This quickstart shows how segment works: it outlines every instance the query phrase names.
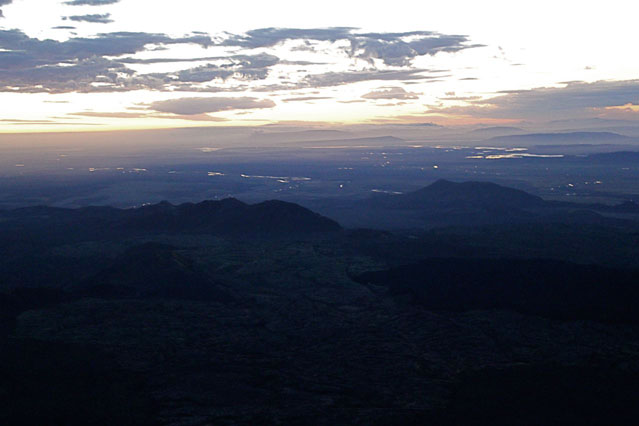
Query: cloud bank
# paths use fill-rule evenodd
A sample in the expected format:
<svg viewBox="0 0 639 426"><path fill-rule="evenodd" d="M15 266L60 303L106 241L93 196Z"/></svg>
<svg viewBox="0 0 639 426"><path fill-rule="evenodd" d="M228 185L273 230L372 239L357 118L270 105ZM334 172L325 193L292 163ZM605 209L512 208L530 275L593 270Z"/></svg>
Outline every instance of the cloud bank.
<svg viewBox="0 0 639 426"><path fill-rule="evenodd" d="M99 33L92 37L73 37L63 41L32 38L18 29L0 30L0 91L21 91L29 93L105 92L143 90L199 92L244 91L251 82L253 91L271 91L338 86L366 81L401 81L429 79L429 70L412 67L412 60L418 56L435 55L441 52L454 52L476 47L466 36L443 34L425 31L398 33L361 33L352 28L308 29L270 28L253 30L243 34L223 34L215 36L198 32L182 37L173 37L160 33L126 32ZM312 51L316 42L335 42L334 50L344 57L368 64L366 68L318 72L297 70L294 78L281 77L279 83L255 84L272 76L274 67L304 67L324 64L323 62L282 60L274 54L277 46L279 52L285 43L290 52L302 44ZM147 53L181 44L197 45L204 49L227 50L227 55L184 58L167 58L160 55L152 56ZM178 71L145 73L136 70L136 65L171 63L184 63ZM99 23L111 22L110 14L91 14L68 17L73 21ZM88 4L94 5L111 4L98 1L74 1L66 3L75 5ZM9 0L0 0L0 5L8 4ZM144 60L136 55L146 53Z"/></svg>
<svg viewBox="0 0 639 426"><path fill-rule="evenodd" d="M70 0L72 1L68 1L64 2L64 4L74 6L81 6L85 5L92 6L97 6L113 4L117 3L121 0Z"/></svg>
<svg viewBox="0 0 639 426"><path fill-rule="evenodd" d="M419 99L418 93L408 92L404 89L400 87L384 87L386 88L381 88L362 95L362 98L366 99L377 100L393 100L397 99L402 100L406 100Z"/></svg>
<svg viewBox="0 0 639 426"><path fill-rule="evenodd" d="M7 5L12 3L12 0L0 0L0 7ZM3 18L4 16L1 8L0 10L0 18Z"/></svg>
<svg viewBox="0 0 639 426"><path fill-rule="evenodd" d="M272 108L276 105L272 100L266 99L259 99L252 97L239 97L235 98L217 97L192 97L190 98L182 98L155 102L149 105L149 109L156 111L161 112L179 115L197 115L225 111Z"/></svg>
<svg viewBox="0 0 639 426"><path fill-rule="evenodd" d="M459 115L503 119L536 120L553 120L559 117L566 119L594 117L600 115L609 108L629 105L639 105L639 80L626 80L624 81L599 81L590 83L582 82L571 82L562 87L544 87L527 90L507 91L498 96L486 99L469 100L465 106L447 107L431 107L431 113L440 113Z"/></svg>
<svg viewBox="0 0 639 426"><path fill-rule="evenodd" d="M103 24L114 22L110 18L111 15L108 13L104 14L96 14L80 15L68 16L67 19L77 22L102 23Z"/></svg>

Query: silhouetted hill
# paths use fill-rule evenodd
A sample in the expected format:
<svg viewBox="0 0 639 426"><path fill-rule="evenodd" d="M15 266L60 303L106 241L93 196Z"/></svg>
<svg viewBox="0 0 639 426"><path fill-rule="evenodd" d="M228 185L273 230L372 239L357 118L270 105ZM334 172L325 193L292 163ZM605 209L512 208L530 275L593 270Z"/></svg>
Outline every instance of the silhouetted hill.
<svg viewBox="0 0 639 426"><path fill-rule="evenodd" d="M489 127L476 129L468 133L474 135L486 137L495 136L502 136L516 134L520 134L526 131L518 127L506 126L495 126Z"/></svg>
<svg viewBox="0 0 639 426"><path fill-rule="evenodd" d="M306 202L309 207L335 219L349 228L398 229L421 229L457 225L466 226L535 223L596 224L615 226L634 226L639 216L639 208L633 202L626 202L618 205L588 204L559 201L547 201L537 196L518 189L507 187L489 182L468 181L459 183L441 179L428 186L412 192L401 194L376 193L364 200L328 199Z"/></svg>
<svg viewBox="0 0 639 426"><path fill-rule="evenodd" d="M586 319L607 322L639 322L639 314L635 308L639 303L639 271L574 264L550 260L494 259L429 259L417 264L398 267L383 271L364 273L355 278L357 282L388 286L392 295L407 296L415 302L430 310L459 311L482 310L512 310L522 313L567 320Z"/></svg>
<svg viewBox="0 0 639 426"><path fill-rule="evenodd" d="M188 203L175 206L165 201L155 205L146 206L128 211L122 222L125 227L136 229L169 230L174 231L197 230L226 234L240 233L273 234L299 234L333 232L341 230L339 224L294 203L272 200L250 205L233 198L229 198L219 201L205 201L196 204Z"/></svg>
<svg viewBox="0 0 639 426"><path fill-rule="evenodd" d="M303 142L305 146L323 147L340 146L348 147L367 146L392 146L405 141L404 139L392 136L381 136L377 137L349 138L322 140L309 141Z"/></svg>
<svg viewBox="0 0 639 426"><path fill-rule="evenodd" d="M0 212L0 236L6 239L14 235L16 240L23 241L26 234L33 233L35 238L41 238L44 234L53 240L69 238L76 234L90 233L94 236L103 233L110 236L115 233L146 232L164 231L169 232L202 232L229 235L290 235L319 234L335 232L341 229L338 223L293 203L273 200L251 205L232 198L222 200L174 205L166 201L133 209L119 209L108 207L91 207L75 209L69 209L40 206Z"/></svg>
<svg viewBox="0 0 639 426"><path fill-rule="evenodd" d="M400 208L420 208L439 209L462 208L507 209L517 209L543 206L544 201L540 198L520 190L503 186L488 182L467 182L457 183L441 179L424 188L405 194L387 196L378 199L379 203Z"/></svg>
<svg viewBox="0 0 639 426"><path fill-rule="evenodd" d="M507 224L524 223L547 223L628 225L630 218L609 217L602 214L637 214L639 210L634 203L627 202L616 206L549 201L521 190L502 186L494 183L473 181L457 183L441 179L419 190L403 194L376 194L366 203L359 205L353 205L352 210L357 210L370 222L359 225L364 226L398 228L400 224L405 228L431 227L457 225ZM338 214L334 215L329 211L331 215L349 223Z"/></svg>

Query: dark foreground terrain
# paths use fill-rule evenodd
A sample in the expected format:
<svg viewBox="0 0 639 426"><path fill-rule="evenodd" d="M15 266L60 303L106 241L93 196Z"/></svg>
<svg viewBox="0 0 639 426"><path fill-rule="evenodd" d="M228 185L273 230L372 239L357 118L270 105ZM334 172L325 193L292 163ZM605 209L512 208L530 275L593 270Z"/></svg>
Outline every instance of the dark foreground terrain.
<svg viewBox="0 0 639 426"><path fill-rule="evenodd" d="M106 425L359 424L527 425L554 424L604 425L633 423L639 412L639 227L634 221L635 205L615 207L553 204L539 198L493 186L470 185L475 198L468 198L464 187L442 181L434 187L399 199L375 198L364 205L387 215L398 209L412 219L410 229L392 232L362 229L344 230L335 222L296 205L277 201L250 206L235 200L173 206L167 202L132 210L97 208L69 210L42 207L0 212L0 424ZM429 217L452 218L444 227L433 227Z"/></svg>

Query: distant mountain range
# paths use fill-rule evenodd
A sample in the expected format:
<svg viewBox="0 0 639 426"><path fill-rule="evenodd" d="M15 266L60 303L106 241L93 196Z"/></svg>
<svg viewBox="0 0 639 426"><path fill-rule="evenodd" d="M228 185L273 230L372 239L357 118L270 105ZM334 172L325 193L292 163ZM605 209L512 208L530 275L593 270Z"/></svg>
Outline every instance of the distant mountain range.
<svg viewBox="0 0 639 426"><path fill-rule="evenodd" d="M173 233L199 233L246 237L283 237L318 236L338 232L342 229L340 222L350 228L401 229L422 229L454 225L470 226L492 224L540 223L603 224L613 225L639 219L639 205L629 200L616 206L549 201L521 190L502 186L491 182L455 182L439 180L428 186L405 194L376 194L365 200L324 199L306 203L309 209L294 203L272 200L251 205L232 198L174 205L166 201L136 208L120 209L109 207L90 207L70 209L41 206L0 211L0 239L7 241L13 239L18 244L29 244L26 235L38 240L47 239L62 241L89 236L107 238L115 236L162 232Z"/></svg>
<svg viewBox="0 0 639 426"><path fill-rule="evenodd" d="M635 220L639 219L639 205L630 201L614 206L599 204L584 204L565 202L548 201L524 191L499 185L491 182L467 182L457 183L445 180L439 180L419 190L402 194L387 194L377 193L365 201L326 200L308 205L313 209L334 218L347 227L367 227L381 229L421 229L445 226L465 226L528 223L607 224L612 225L623 223L629 219Z"/></svg>
<svg viewBox="0 0 639 426"><path fill-rule="evenodd" d="M392 195L385 194L370 199L376 210L411 210L416 212L426 225L457 225L538 222L577 223L618 223L619 219L601 215L607 213L628 214L639 215L639 205L630 201L614 206L599 204L584 204L565 202L546 201L539 197L517 189L506 187L490 182L465 182L457 183L445 180L440 180L422 189L404 194Z"/></svg>
<svg viewBox="0 0 639 426"><path fill-rule="evenodd" d="M488 182L467 182L457 183L441 179L430 185L416 191L404 194L380 196L374 199L374 204L390 208L413 209L460 209L469 208L474 209L481 208L490 210L503 209L540 207L544 205L544 200L538 197L517 189L502 186Z"/></svg>
<svg viewBox="0 0 639 426"><path fill-rule="evenodd" d="M392 136L377 136L375 137L352 138L330 139L323 139L303 141L303 146L312 147L333 147L337 146L342 147L351 147L355 148L365 146L373 146L377 147L392 146L405 141L404 139Z"/></svg>
<svg viewBox="0 0 639 426"><path fill-rule="evenodd" d="M301 141L334 139L351 137L350 133L336 130L305 130L301 131L275 132L255 131L251 136L251 140L259 141L263 143L284 142L297 142Z"/></svg>
<svg viewBox="0 0 639 426"><path fill-rule="evenodd" d="M517 127L507 126L495 126L491 127L488 127L476 129L468 133L471 135L480 136L486 137L487 136L502 136L516 134L525 133L525 130Z"/></svg>
<svg viewBox="0 0 639 426"><path fill-rule="evenodd" d="M638 139L611 132L567 132L565 133L541 133L519 134L496 136L486 140L485 142L498 145L510 145L514 144L521 145L567 144L613 143L629 143L636 142Z"/></svg>

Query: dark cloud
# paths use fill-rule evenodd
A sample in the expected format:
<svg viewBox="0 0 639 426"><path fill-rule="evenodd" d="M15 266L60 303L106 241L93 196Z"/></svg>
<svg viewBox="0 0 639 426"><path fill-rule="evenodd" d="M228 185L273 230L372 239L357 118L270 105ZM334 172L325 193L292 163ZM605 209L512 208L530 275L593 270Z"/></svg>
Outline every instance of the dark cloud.
<svg viewBox="0 0 639 426"><path fill-rule="evenodd" d="M0 30L0 61L0 91L13 91L17 88L26 92L47 92L56 93L74 91L86 92L91 91L116 91L146 89L160 89L172 79L167 75L138 75L122 62L105 58L137 53L145 50L147 45L152 44L166 45L186 43L197 44L207 47L213 44L210 37L200 35L180 38L172 38L163 34L123 32L100 34L92 38L72 38L62 42L54 40L41 40L29 37L19 30Z"/></svg>
<svg viewBox="0 0 639 426"><path fill-rule="evenodd" d="M376 106L387 107L393 107L398 106L405 105L408 103L406 102L400 101L402 102L391 103L379 104Z"/></svg>
<svg viewBox="0 0 639 426"><path fill-rule="evenodd" d="M265 28L252 30L243 35L233 35L223 43L229 46L237 46L249 48L255 48L272 47L282 42L289 40L302 40L329 41L334 42L341 39L347 39L355 28L347 27L333 27L335 28L317 29L303 29L281 28Z"/></svg>
<svg viewBox="0 0 639 426"><path fill-rule="evenodd" d="M633 104L639 104L639 80L627 80L625 81L600 81L591 83L575 82L559 88L537 88L530 90L521 90L507 91L500 95L489 99L469 101L467 106L445 107L431 107L431 112L442 113L450 113L492 118L549 120L557 117L572 118L578 118L591 117L598 114L605 108Z"/></svg>
<svg viewBox="0 0 639 426"><path fill-rule="evenodd" d="M0 30L0 91L48 92L52 93L73 92L99 92L141 90L155 90L205 92L241 91L248 88L241 82L252 82L266 79L275 65L318 65L309 61L299 62L283 60L269 53L242 54L241 49L268 48L287 40L298 40L303 43L346 40L350 47L344 51L348 56L370 60L380 59L394 69L378 69L374 62L365 70L310 74L292 81L290 76L282 75L278 84L252 85L251 90L264 92L331 87L365 81L434 81L432 74L443 71L410 68L409 63L415 56L435 54L440 51L455 51L472 47L464 36L448 36L431 32L381 33L358 33L352 28L304 29L271 29L252 30L243 35L227 35L214 41L209 35L201 33L176 38L156 33L124 32L100 33L93 37L73 37L65 41L31 38L19 30ZM137 58L131 55L166 48L172 44L198 44L204 48L227 46L235 52L225 56L213 56L193 58ZM132 69L132 64L172 63L200 62L200 64L171 72L143 74ZM83 21L102 22L109 17L105 15L81 15ZM221 87L209 83L223 82L230 79L236 80L234 87ZM297 75L303 75L309 71L297 69ZM92 16L101 17L96 19L84 19Z"/></svg>
<svg viewBox="0 0 639 426"><path fill-rule="evenodd" d="M67 1L63 3L67 5L78 6L86 5L91 6L99 6L112 4L117 3L121 0L69 0L71 1Z"/></svg>
<svg viewBox="0 0 639 426"><path fill-rule="evenodd" d="M413 123L408 123L396 124L396 126L409 127L427 127L440 128L444 127L440 125L432 122L417 122Z"/></svg>
<svg viewBox="0 0 639 426"><path fill-rule="evenodd" d="M0 7L10 4L11 4L13 0L0 0ZM4 16L2 11L0 8L0 18L3 18Z"/></svg>
<svg viewBox="0 0 639 426"><path fill-rule="evenodd" d="M54 26L56 27L52 27L52 29L67 30L73 30L77 28L73 26Z"/></svg>
<svg viewBox="0 0 639 426"><path fill-rule="evenodd" d="M332 97L312 96L305 96L301 97L294 97L290 98L282 99L282 101L287 102L292 102L311 101L320 100L333 99Z"/></svg>
<svg viewBox="0 0 639 426"><path fill-rule="evenodd" d="M113 22L113 20L109 18L112 16L108 13L104 14L94 14L80 15L68 16L67 19L76 22L101 23L104 24Z"/></svg>
<svg viewBox="0 0 639 426"><path fill-rule="evenodd" d="M22 57L24 62L33 65L64 63L71 63L77 60L106 56L111 56L115 57L127 54L134 54L145 50L145 46L149 44L158 44L165 45L185 43L199 44L205 47L212 46L213 42L210 37L201 35L178 38L172 38L163 34L128 32L101 33L91 38L72 38L66 41L44 40L29 37L19 30L0 30L0 48L7 50L0 57L0 69L4 69L2 57L5 53Z"/></svg>
<svg viewBox="0 0 639 426"><path fill-rule="evenodd" d="M438 99L440 100L457 101L473 101L481 99L481 96L456 96L452 96L439 97Z"/></svg>
<svg viewBox="0 0 639 426"><path fill-rule="evenodd" d="M276 104L272 100L249 97L239 97L235 98L219 97L194 97L190 98L181 98L155 102L149 105L149 109L160 112L169 113L179 115L196 115L223 111L253 109L273 108Z"/></svg>
<svg viewBox="0 0 639 426"><path fill-rule="evenodd" d="M45 65L33 68L4 72L0 72L2 76L11 76L2 88L6 91L13 91L12 87L18 87L22 93L34 93L45 92L54 93L77 92L102 92L125 91L148 89L161 89L166 82L163 78L150 75L139 76L118 62L102 58L90 58L75 62L72 66L58 65ZM41 84L46 82L46 87Z"/></svg>
<svg viewBox="0 0 639 426"><path fill-rule="evenodd" d="M351 57L367 60L380 59L387 65L398 66L407 66L416 56L431 55L441 52L455 52L470 48L480 47L483 45L469 44L468 36L460 35L446 35L435 32L425 31L418 31L398 33L358 33L355 28L347 27L333 27L321 29L266 28L249 31L243 35L234 35L224 42L225 45L252 48L271 47L288 40L311 41L324 41L335 42L339 40L347 40L351 46L345 52ZM301 47L306 50L313 48L306 44Z"/></svg>
<svg viewBox="0 0 639 426"><path fill-rule="evenodd" d="M279 58L268 54L246 55L185 59L138 60L134 58L107 59L103 56L115 57L144 51L149 44L164 45L184 43L198 44L206 47L212 45L210 37L201 35L179 38L173 38L160 34L138 33L116 33L100 34L94 38L72 38L64 42L34 39L17 30L0 30L0 47L6 50L0 52L0 90L12 90L16 87L26 92L47 92L56 93L73 91L88 92L122 91L143 89L162 90L169 86L183 90L199 91L192 84L233 77L242 80L253 80L266 78L269 68L278 63ZM174 62L187 62L193 60L212 60L220 64L209 64L173 73L155 74L138 74L128 68L127 64ZM223 89L207 88L201 91L225 91Z"/></svg>
<svg viewBox="0 0 639 426"><path fill-rule="evenodd" d="M408 100L419 99L419 93L408 92L404 89L400 87L384 87L378 89L362 95L362 98L366 99L377 100L383 99L384 100L396 99L403 100Z"/></svg>
<svg viewBox="0 0 639 426"><path fill-rule="evenodd" d="M143 118L152 118L188 120L191 121L213 121L218 122L227 120L224 118L209 116L205 114L183 115L178 115L170 113L137 112L101 112L85 111L83 112L70 113L66 115L69 117L81 117L104 118L136 119Z"/></svg>
<svg viewBox="0 0 639 426"><path fill-rule="evenodd" d="M367 81L394 81L409 80L434 81L435 77L422 75L430 70L422 69L388 70L368 69L370 70L358 71L330 72L317 74L310 74L299 81L280 84L266 85L254 88L253 90L259 92L285 91L318 88L331 87Z"/></svg>
<svg viewBox="0 0 639 426"><path fill-rule="evenodd" d="M226 63L222 65L209 64L181 71L176 74L180 82L204 83L219 79L225 80L231 77L241 80L258 80L267 78L269 68L279 63L279 58L275 56L266 54L251 55L237 55L226 58L217 58L226 60Z"/></svg>
<svg viewBox="0 0 639 426"><path fill-rule="evenodd" d="M310 75L305 78L302 84L308 87L327 87L366 81L384 81L407 80L426 80L434 77L422 75L429 70L423 69L397 70L378 70L374 69L372 70L345 72L331 72L320 74Z"/></svg>

